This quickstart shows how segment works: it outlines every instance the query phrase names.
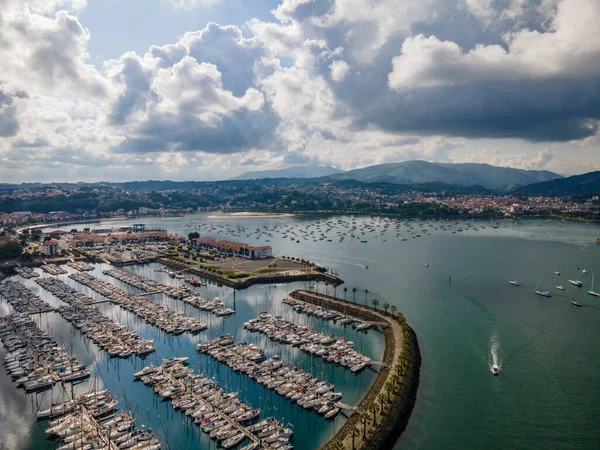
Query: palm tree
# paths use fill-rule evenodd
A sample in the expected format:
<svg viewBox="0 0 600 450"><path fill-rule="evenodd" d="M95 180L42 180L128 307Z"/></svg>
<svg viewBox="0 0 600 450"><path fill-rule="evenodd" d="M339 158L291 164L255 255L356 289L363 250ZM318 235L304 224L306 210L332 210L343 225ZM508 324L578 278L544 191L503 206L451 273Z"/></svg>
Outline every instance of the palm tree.
<svg viewBox="0 0 600 450"><path fill-rule="evenodd" d="M369 419L369 418L368 414L363 412L363 413L360 414L359 419L363 424L363 440L366 439L366 426Z"/></svg>
<svg viewBox="0 0 600 450"><path fill-rule="evenodd" d="M386 313L387 313L389 308L390 308L390 307L389 303L385 302L384 301L383 308Z"/></svg>
<svg viewBox="0 0 600 450"><path fill-rule="evenodd" d="M377 309L378 304L379 306L379 301L377 299L373 299L372 302L372 303L375 308L376 311Z"/></svg>
<svg viewBox="0 0 600 450"><path fill-rule="evenodd" d="M352 450L355 450L355 437L359 436L360 432L360 431L357 427L353 427L350 432L352 437Z"/></svg>
<svg viewBox="0 0 600 450"><path fill-rule="evenodd" d="M344 449L344 445L340 440L336 439L331 444L331 448L334 450L342 450Z"/></svg>
<svg viewBox="0 0 600 450"><path fill-rule="evenodd" d="M345 286L343 290L344 292L344 299L346 302L347 298L346 299L348 288L346 287Z"/></svg>
<svg viewBox="0 0 600 450"><path fill-rule="evenodd" d="M336 284L332 285L334 286L334 297L337 298L337 286Z"/></svg>
<svg viewBox="0 0 600 450"><path fill-rule="evenodd" d="M373 425L376 426L377 424L377 418L376 416L377 412L377 408L374 402L370 402L367 408L372 414L373 416L372 422L373 420Z"/></svg>
<svg viewBox="0 0 600 450"><path fill-rule="evenodd" d="M390 399L390 392L394 391L393 390L393 384L391 381L387 381L384 386L387 394L387 400L389 403Z"/></svg>
<svg viewBox="0 0 600 450"><path fill-rule="evenodd" d="M369 292L368 289L365 289L364 294L365 292L365 307L367 304L367 297Z"/></svg>
<svg viewBox="0 0 600 450"><path fill-rule="evenodd" d="M379 393L377 397L381 406L380 413L382 416L384 411L383 412L384 405L386 401L385 395L383 393Z"/></svg>
<svg viewBox="0 0 600 450"><path fill-rule="evenodd" d="M401 324L405 322L406 320L403 314L400 311L400 314L399 312L397 316L398 318L398 322Z"/></svg>
<svg viewBox="0 0 600 450"><path fill-rule="evenodd" d="M353 302L356 303L355 297L357 290L358 289L354 288L352 289L353 297Z"/></svg>
<svg viewBox="0 0 600 450"><path fill-rule="evenodd" d="M327 297L328 293L328 290L329 282L326 281L325 284L325 294Z"/></svg>
<svg viewBox="0 0 600 450"><path fill-rule="evenodd" d="M397 308L395 305L391 305L390 310L391 310L391 314L395 316L396 316Z"/></svg>

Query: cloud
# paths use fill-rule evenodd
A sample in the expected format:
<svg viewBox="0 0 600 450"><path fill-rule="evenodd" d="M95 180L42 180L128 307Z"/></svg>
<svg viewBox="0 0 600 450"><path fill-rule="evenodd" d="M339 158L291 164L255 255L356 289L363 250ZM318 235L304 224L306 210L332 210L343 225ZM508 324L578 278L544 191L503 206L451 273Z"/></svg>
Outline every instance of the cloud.
<svg viewBox="0 0 600 450"><path fill-rule="evenodd" d="M133 177L139 168L143 176L181 178L215 177L223 166L234 172L249 163L259 169L299 163L331 164L347 169L381 162L414 159L460 161L473 154L483 162L503 163L521 167L555 167L576 153L582 172L597 155L600 113L600 3L594 0L327 0L281 0L269 21L249 18L243 26L208 24L200 29L187 31L171 43L150 46L146 52L127 52L96 67L89 62L90 31L77 15L86 6L86 0L0 0L0 56L4 62L0 85L0 177L101 177ZM172 0L169 6L187 9L214 6L217 17L231 6L228 2ZM499 152L493 142L510 142ZM86 176L85 167L96 169Z"/></svg>
<svg viewBox="0 0 600 450"><path fill-rule="evenodd" d="M331 77L334 81L339 82L343 81L347 74L349 70L349 65L345 61L341 60L337 60L332 63L330 67L331 69Z"/></svg>
<svg viewBox="0 0 600 450"><path fill-rule="evenodd" d="M90 35L75 16L64 10L53 13L54 9L61 6L81 6L83 2L51 2L44 8L42 1L29 4L15 0L6 0L0 14L0 60L10 62L3 66L3 78L8 79L21 89L38 89L45 92L60 91L97 96L107 95L107 87L105 81L95 68L86 62L88 56L86 48Z"/></svg>

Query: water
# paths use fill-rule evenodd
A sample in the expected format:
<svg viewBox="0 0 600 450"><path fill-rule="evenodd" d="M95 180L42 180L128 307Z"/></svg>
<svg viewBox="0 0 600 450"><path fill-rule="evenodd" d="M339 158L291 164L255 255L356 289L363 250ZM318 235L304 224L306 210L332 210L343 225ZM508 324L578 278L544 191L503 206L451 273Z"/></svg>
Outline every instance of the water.
<svg viewBox="0 0 600 450"><path fill-rule="evenodd" d="M401 222L398 226L392 218L386 231L384 220L364 217L302 218L223 218L201 215L178 218L135 220L184 235L196 229L204 235L258 244L269 240L275 253L311 259L337 271L346 282L336 293L353 299L352 288L356 288L356 301L364 302L364 289L369 289L368 299L398 306L418 335L423 358L420 385L415 410L397 448L563 448L600 448L599 394L600 346L597 340L600 321L600 299L587 295L593 271L600 272L600 246L595 245L600 229L592 224L531 220L515 225L512 221L486 222ZM156 339L156 359L174 354L191 356L191 365L216 377L221 385L244 392L250 402L294 424L295 448L315 448L344 422L340 416L333 424L299 410L278 396L232 373L228 368L195 353L195 344L227 331L241 341L259 342L271 355L278 352L336 383L348 403L355 403L376 374L366 371L357 376L268 341L263 336L243 331L242 323L266 308L295 320L304 320L279 302L284 295L305 283L291 285L257 286L235 293L236 315L223 321L187 306L186 312L209 321L209 330L198 337L169 337L119 308L106 304L101 307L144 337ZM148 387L133 382L130 374L153 359L111 360L90 344L89 349L57 314L49 314L43 323L68 344L75 342L74 352L84 361L93 363L112 392L127 400L143 422L149 424L171 448L209 448L215 444L189 425L167 403L157 401ZM0 371L0 434L11 449L49 448L39 427L30 420L32 400L10 386ZM379 359L383 346L379 335L373 332L360 336L348 334L369 355ZM164 282L177 283L149 265L128 269ZM233 290L209 285L204 295L225 297L229 307L234 303ZM539 288L553 292L553 298L537 297L533 292L539 281ZM155 296L175 308L186 308L182 302ZM582 279L584 288L576 288L568 284L568 278ZM135 221L107 221L101 226L123 226ZM496 362L501 368L500 376L493 377L489 367ZM576 308L569 303L573 295L584 307ZM507 283L515 278L523 284L517 288ZM311 319L312 326L324 326L318 319ZM567 288L563 293L554 288L559 283ZM341 332L334 324L326 324L335 332ZM87 290L71 280L69 284ZM580 273L585 266L590 274Z"/></svg>

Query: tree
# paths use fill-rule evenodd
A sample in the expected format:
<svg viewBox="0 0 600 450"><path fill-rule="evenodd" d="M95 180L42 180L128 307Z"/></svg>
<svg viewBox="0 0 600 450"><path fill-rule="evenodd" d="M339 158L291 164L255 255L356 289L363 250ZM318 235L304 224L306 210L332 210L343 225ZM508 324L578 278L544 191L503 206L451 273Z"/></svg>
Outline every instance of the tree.
<svg viewBox="0 0 600 450"><path fill-rule="evenodd" d="M347 297L346 299L348 288L346 287L345 286L343 290L344 292L344 300L347 300Z"/></svg>
<svg viewBox="0 0 600 450"><path fill-rule="evenodd" d="M355 450L355 437L359 436L360 435L360 431L357 427L353 427L351 430L352 442L352 450Z"/></svg>
<svg viewBox="0 0 600 450"><path fill-rule="evenodd" d="M41 236L42 234L42 230L40 229L35 229L32 231L32 235Z"/></svg>
<svg viewBox="0 0 600 450"><path fill-rule="evenodd" d="M24 229L21 233L22 235L27 236L30 234L30 230L28 229Z"/></svg>
<svg viewBox="0 0 600 450"><path fill-rule="evenodd" d="M397 307L395 305L391 305L390 310L391 310L391 314L395 316L397 311Z"/></svg>
<svg viewBox="0 0 600 450"><path fill-rule="evenodd" d="M328 290L329 282L326 281L325 284L325 294L327 297L328 293Z"/></svg>
<svg viewBox="0 0 600 450"><path fill-rule="evenodd" d="M0 259L9 259L16 258L20 256L22 252L22 248L17 241L9 241L4 244L0 245Z"/></svg>
<svg viewBox="0 0 600 450"><path fill-rule="evenodd" d="M90 228L88 227L84 228L83 231L84 233L88 233L90 232Z"/></svg>
<svg viewBox="0 0 600 450"><path fill-rule="evenodd" d="M334 286L334 297L337 298L337 286L336 284L332 285Z"/></svg>
<svg viewBox="0 0 600 450"><path fill-rule="evenodd" d="M404 316L400 311L397 316L398 318L398 322L401 324L405 323L406 320Z"/></svg>
<svg viewBox="0 0 600 450"><path fill-rule="evenodd" d="M75 228L74 228L70 230L70 233L73 234L77 234L78 232L79 231Z"/></svg>
<svg viewBox="0 0 600 450"><path fill-rule="evenodd" d="M358 289L354 288L352 289L353 297L353 302L356 303L355 297L357 290Z"/></svg>
<svg viewBox="0 0 600 450"><path fill-rule="evenodd" d="M195 232L191 232L188 234L188 238L191 242L191 240L199 238L200 236L198 232L194 231Z"/></svg>
<svg viewBox="0 0 600 450"><path fill-rule="evenodd" d="M389 308L390 308L390 307L389 303L385 302L384 301L383 308L386 313L387 313Z"/></svg>
<svg viewBox="0 0 600 450"><path fill-rule="evenodd" d="M380 404L380 414L383 415L384 410L383 412L384 405L386 401L385 395L383 393L379 393L377 397Z"/></svg>
<svg viewBox="0 0 600 450"><path fill-rule="evenodd" d="M391 381L387 381L384 386L387 396L387 400L389 403L390 399L390 394L393 390L393 382ZM393 378L392 379L393 381Z"/></svg>
<svg viewBox="0 0 600 450"><path fill-rule="evenodd" d="M367 408L372 414L372 418L373 424L375 427L377 424L377 416L376 418L377 412L377 407L375 403L374 402L370 402Z"/></svg>
<svg viewBox="0 0 600 450"><path fill-rule="evenodd" d="M367 289L366 288L364 292L365 296L365 307L367 304L367 297L369 293L369 290Z"/></svg>
<svg viewBox="0 0 600 450"><path fill-rule="evenodd" d="M53 239L49 236L45 236L43 242L46 242L51 240Z"/></svg>
<svg viewBox="0 0 600 450"><path fill-rule="evenodd" d="M369 419L369 418L368 414L363 412L359 415L359 419L363 424L363 440L366 439L366 426Z"/></svg>
<svg viewBox="0 0 600 450"><path fill-rule="evenodd" d="M331 444L331 448L334 450L342 450L344 449L344 445L340 440L336 439Z"/></svg>

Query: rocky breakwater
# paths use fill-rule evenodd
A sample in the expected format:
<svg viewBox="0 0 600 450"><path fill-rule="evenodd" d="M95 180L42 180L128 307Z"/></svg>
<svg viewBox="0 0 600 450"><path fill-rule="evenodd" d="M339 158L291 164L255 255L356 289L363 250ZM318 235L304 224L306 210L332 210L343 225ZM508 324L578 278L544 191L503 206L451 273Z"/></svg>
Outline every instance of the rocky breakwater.
<svg viewBox="0 0 600 450"><path fill-rule="evenodd" d="M324 449L363 449L380 450L392 448L406 427L415 403L419 382L421 358L418 342L415 332L407 323L402 313L397 313L395 307L391 308L393 313L357 304L338 298L303 290L297 290L290 294L292 298L345 313L370 322L383 333L385 340L385 347L382 367L370 388L360 402L357 409L338 432L324 445Z"/></svg>

